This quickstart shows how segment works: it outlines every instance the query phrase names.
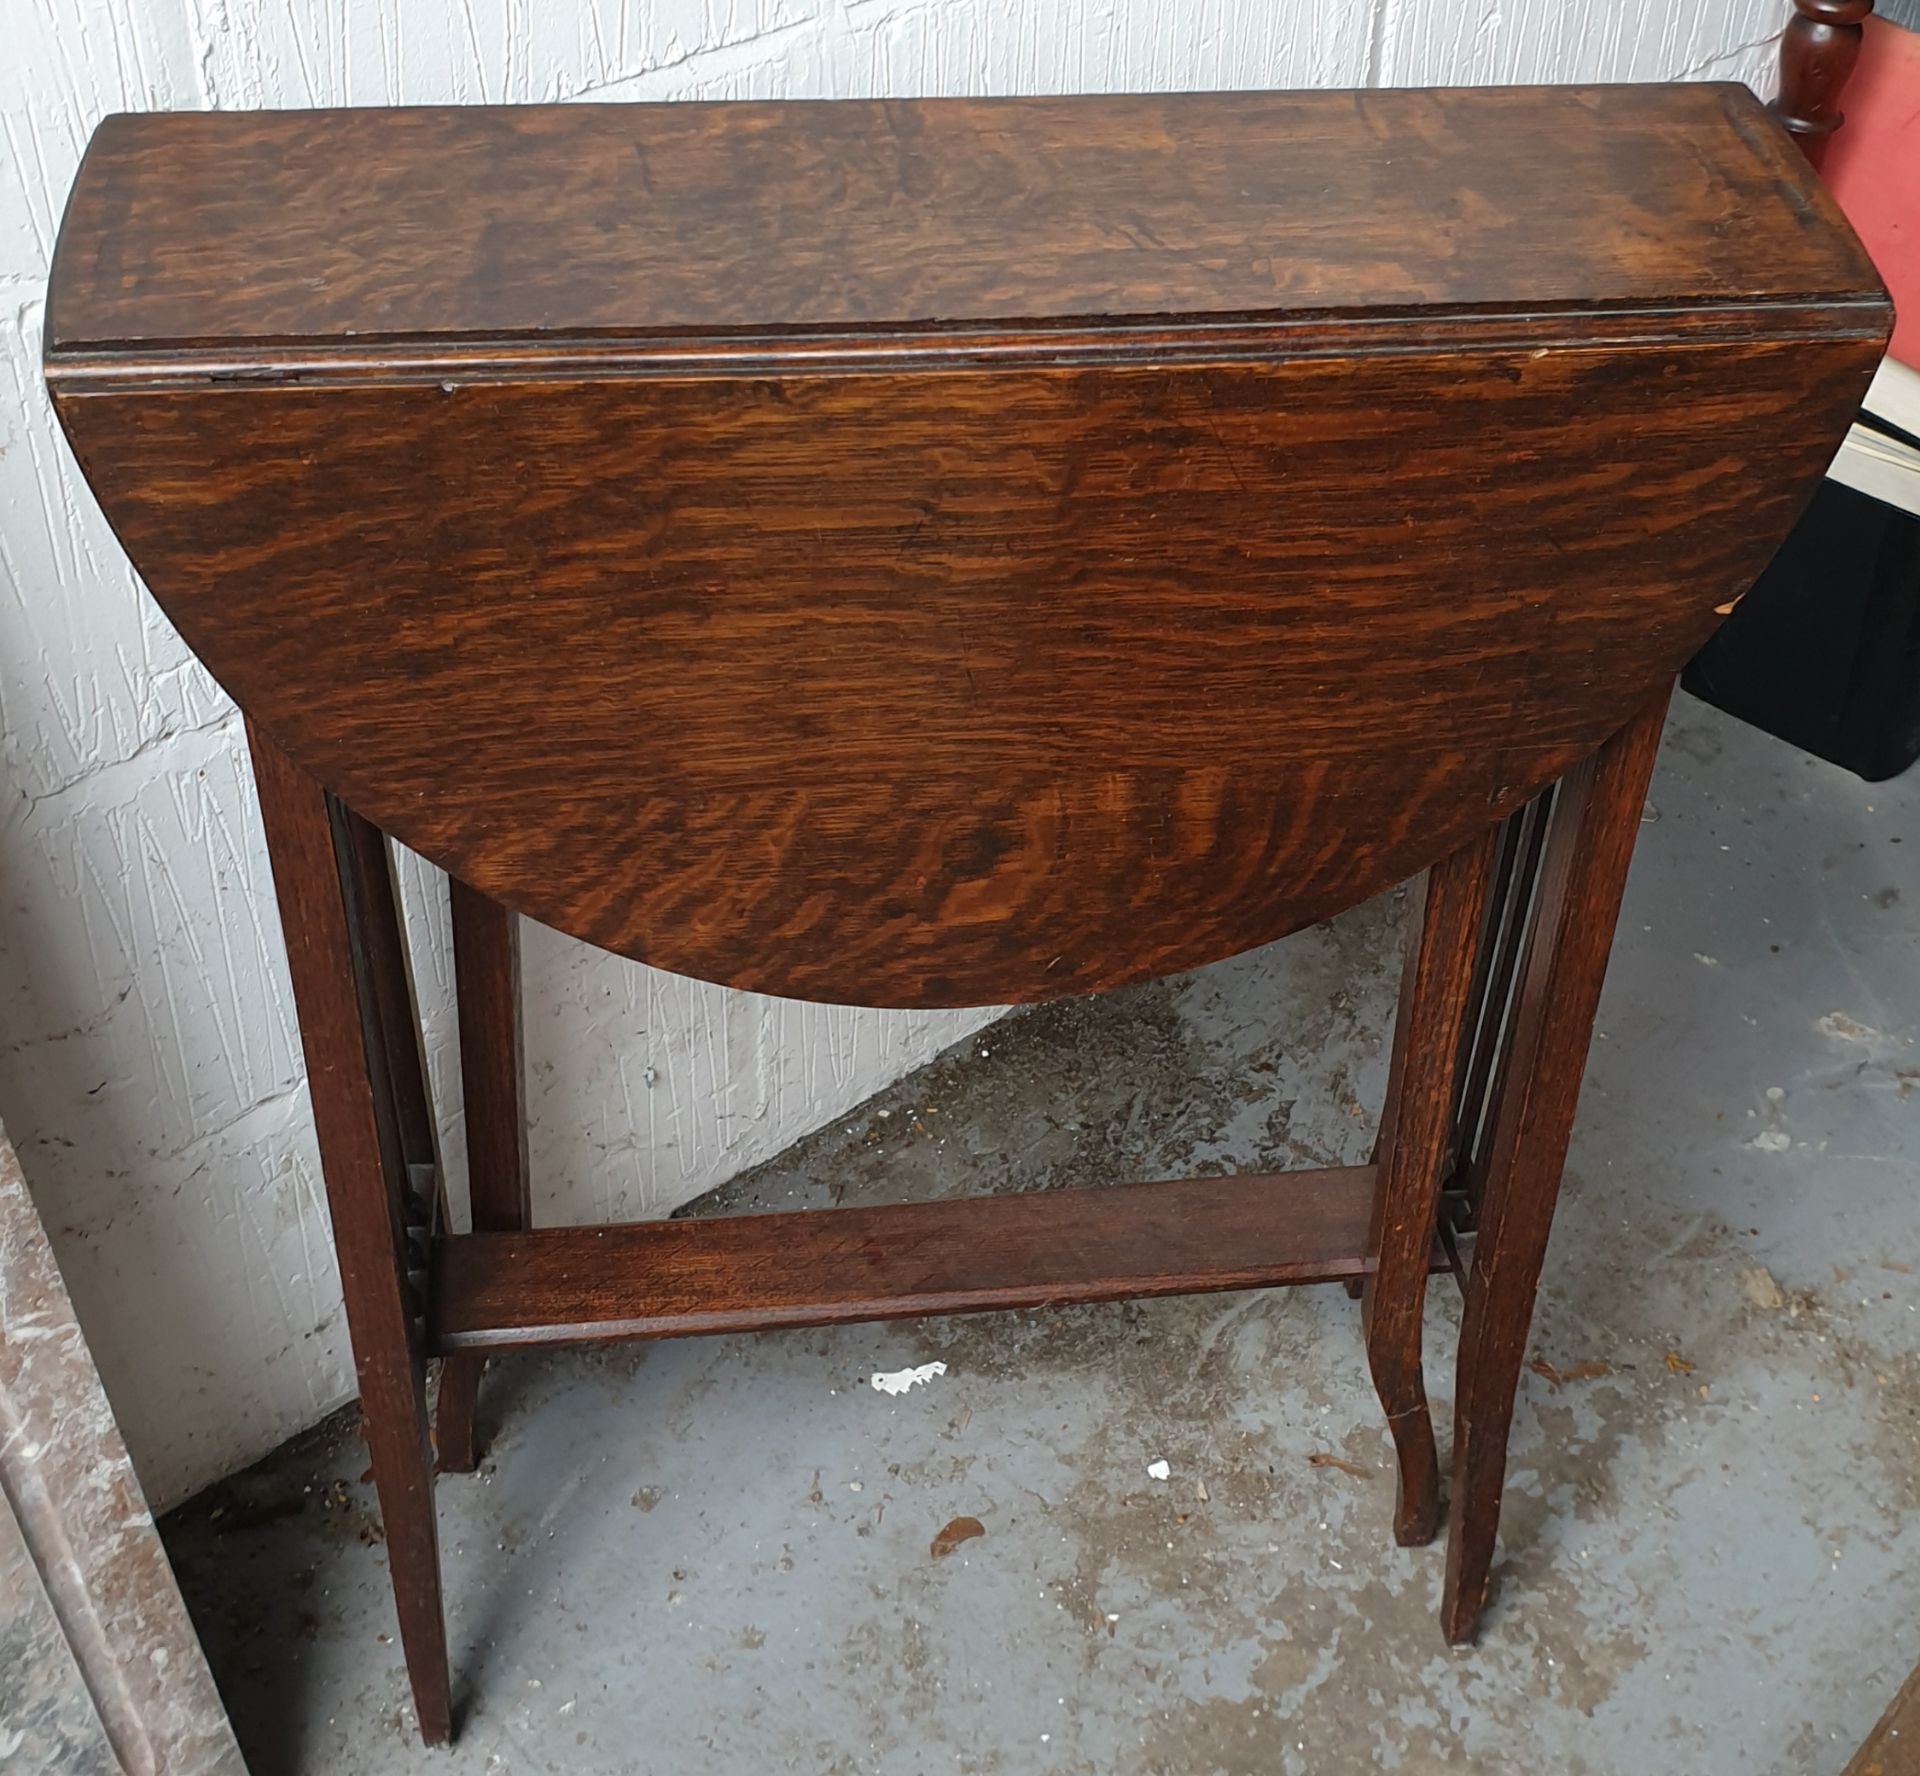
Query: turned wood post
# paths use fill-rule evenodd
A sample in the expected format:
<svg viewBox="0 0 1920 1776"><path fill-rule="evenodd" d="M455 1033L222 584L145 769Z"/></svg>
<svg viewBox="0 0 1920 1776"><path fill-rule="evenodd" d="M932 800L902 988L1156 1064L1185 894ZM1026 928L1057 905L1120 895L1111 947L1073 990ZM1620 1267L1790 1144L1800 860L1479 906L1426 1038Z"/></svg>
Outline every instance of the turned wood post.
<svg viewBox="0 0 1920 1776"><path fill-rule="evenodd" d="M1873 10L1872 0L1794 0L1794 15L1783 32L1780 51L1780 87L1773 108L1814 166L1820 166L1828 140L1845 122L1839 99L1857 61L1863 34L1863 22Z"/></svg>

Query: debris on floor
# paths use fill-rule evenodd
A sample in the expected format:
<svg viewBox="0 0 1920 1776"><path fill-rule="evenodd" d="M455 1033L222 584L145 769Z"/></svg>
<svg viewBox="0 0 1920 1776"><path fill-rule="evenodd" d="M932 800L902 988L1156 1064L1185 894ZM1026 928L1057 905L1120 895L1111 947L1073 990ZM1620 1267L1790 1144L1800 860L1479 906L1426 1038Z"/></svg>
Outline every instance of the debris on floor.
<svg viewBox="0 0 1920 1776"><path fill-rule="evenodd" d="M1528 1364L1529 1370L1545 1379L1556 1392L1569 1383L1607 1378L1614 1373L1612 1365L1600 1360L1587 1360L1563 1367L1557 1366L1543 1357L1534 1357Z"/></svg>
<svg viewBox="0 0 1920 1776"><path fill-rule="evenodd" d="M1774 1274L1763 1265L1743 1269L1740 1278L1742 1293L1751 1304L1763 1310L1778 1311L1786 1306L1786 1298Z"/></svg>
<svg viewBox="0 0 1920 1776"><path fill-rule="evenodd" d="M968 1540L983 1537L988 1533L977 1517L961 1516L952 1519L935 1535L930 1546L930 1555L936 1559L944 1558Z"/></svg>
<svg viewBox="0 0 1920 1776"><path fill-rule="evenodd" d="M1898 1576L1920 1568L1920 1073L1920 894L1877 900L1920 856L1920 777L1867 787L1681 699L1633 870L1546 1268L1514 1433L1493 1600L1476 1646L1449 1653L1435 1619L1446 1549L1393 1544L1394 1454L1367 1371L1357 1305L1331 1286L499 1357L482 1384L483 1469L438 1483L453 1664L469 1706L454 1748L424 1759L412 1728L364 1450L347 1414L162 1525L255 1776L466 1776L545 1769L586 1776L646 1776L919 1776L934 1770L1016 1776L1308 1776L1356 1770L1795 1776L1841 1768L1920 1657L1920 1621ZM1365 1162L1384 1082L1406 896L1391 896L1275 946L1177 980L1015 1015L689 1211L724 1213ZM1427 1308L1426 1383L1446 1460L1460 1294L1436 1275ZM943 1364L909 1409L877 1410L864 1378L910 1376ZM1794 1138L1773 1152L1743 1145L1792 1105ZM1840 1002L1862 1034L1819 1024Z"/></svg>

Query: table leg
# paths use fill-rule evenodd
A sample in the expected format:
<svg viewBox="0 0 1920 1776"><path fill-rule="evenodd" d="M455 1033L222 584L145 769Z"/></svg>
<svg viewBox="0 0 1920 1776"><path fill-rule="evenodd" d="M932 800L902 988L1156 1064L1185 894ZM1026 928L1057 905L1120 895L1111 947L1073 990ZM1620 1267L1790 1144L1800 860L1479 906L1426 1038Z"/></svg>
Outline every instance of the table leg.
<svg viewBox="0 0 1920 1776"><path fill-rule="evenodd" d="M524 1101L524 1071L517 915L456 878L449 881L472 1219L475 1231L510 1232L531 1226L530 1185ZM443 1363L437 1425L441 1467L447 1471L472 1472L480 1456L474 1433L474 1408L485 1357L476 1351L451 1354Z"/></svg>
<svg viewBox="0 0 1920 1776"><path fill-rule="evenodd" d="M422 1032L388 841L378 828L349 810L346 816L351 855L364 921L373 993L385 1039L387 1069L409 1177L416 1195L433 1194L437 1228L449 1227L445 1177L427 1081ZM476 1464L472 1411L484 1355L462 1351L441 1359L434 1441L440 1470L470 1472Z"/></svg>
<svg viewBox="0 0 1920 1776"><path fill-rule="evenodd" d="M1508 818L1504 825L1480 957L1481 965L1470 1022L1464 1031L1456 1084L1452 1156L1453 1187L1467 1189L1473 1203L1478 1201L1478 1180L1484 1171L1485 1106L1497 1093L1497 1066L1503 1054L1513 982L1524 948L1555 791L1551 786Z"/></svg>
<svg viewBox="0 0 1920 1776"><path fill-rule="evenodd" d="M363 876L348 812L250 723L249 742L280 909L360 1391L362 1418L378 1493L402 1639L422 1735L432 1745L451 1740L452 1714L426 1404L423 1278L430 1206L411 1190L386 1028L383 1022Z"/></svg>
<svg viewBox="0 0 1920 1776"><path fill-rule="evenodd" d="M1401 1546L1430 1542L1439 1524L1438 1457L1423 1380L1421 1342L1425 1289L1432 1258L1438 1202L1452 1134L1455 1082L1478 966L1489 886L1503 830L1493 826L1429 871L1422 887L1422 912L1409 944L1379 1143L1372 1243L1378 1261L1361 1294L1367 1356L1396 1447L1399 1477L1394 1533Z"/></svg>
<svg viewBox="0 0 1920 1776"><path fill-rule="evenodd" d="M1535 1297L1610 947L1668 700L1665 692L1562 782L1554 801L1532 921L1493 1101L1484 1183L1458 1359L1453 1467L1453 1507L1442 1615L1445 1635L1454 1644L1472 1639L1485 1603L1505 1475L1507 1442Z"/></svg>

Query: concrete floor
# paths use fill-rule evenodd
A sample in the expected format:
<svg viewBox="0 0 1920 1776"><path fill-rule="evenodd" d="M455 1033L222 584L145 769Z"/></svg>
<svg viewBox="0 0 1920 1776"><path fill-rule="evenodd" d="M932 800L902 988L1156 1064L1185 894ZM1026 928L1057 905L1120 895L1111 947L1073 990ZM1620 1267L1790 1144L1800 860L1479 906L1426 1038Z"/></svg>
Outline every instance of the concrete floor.
<svg viewBox="0 0 1920 1776"><path fill-rule="evenodd" d="M1838 1771L1920 1654L1913 1585L1920 1554L1920 864L1920 778L1867 787L1682 698L1667 737L1603 1009L1515 1433L1498 1593L1478 1648L1450 1653L1434 1621L1444 1551L1391 1547L1389 1448L1362 1361L1355 1306L1334 1288L514 1358L491 1371L482 1415L497 1430L482 1474L440 1483L453 1643L465 1728L452 1754L427 1755L413 1735L363 1451L339 1420L170 1519L167 1538L255 1772L865 1773L1503 1771L1589 1776ZM1281 945L1171 982L1005 1022L704 1205L737 1210L1364 1158L1382 1085L1403 904L1393 897ZM1444 1441L1458 1292L1442 1279L1430 1314L1429 1369ZM873 1390L869 1374L941 1359L949 1372L898 1399ZM935 1532L964 1515L986 1532L935 1560Z"/></svg>

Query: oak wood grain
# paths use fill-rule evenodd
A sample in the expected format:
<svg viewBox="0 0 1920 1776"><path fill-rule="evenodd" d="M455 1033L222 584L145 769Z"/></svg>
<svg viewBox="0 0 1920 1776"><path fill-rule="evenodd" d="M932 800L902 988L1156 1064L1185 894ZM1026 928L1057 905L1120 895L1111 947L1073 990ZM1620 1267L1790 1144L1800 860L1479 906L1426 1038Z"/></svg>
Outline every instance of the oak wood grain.
<svg viewBox="0 0 1920 1776"><path fill-rule="evenodd" d="M1878 289L1835 208L1743 86L1718 85L322 111L116 116L101 125L77 178L58 246L47 335L56 353L99 347L448 338L694 336L1178 317L1680 303Z"/></svg>
<svg viewBox="0 0 1920 1776"><path fill-rule="evenodd" d="M455 1236L436 1242L432 1336L438 1350L693 1335L1021 1308L1342 1279L1367 1272L1372 1167L1098 1187L841 1209Z"/></svg>
<svg viewBox="0 0 1920 1776"><path fill-rule="evenodd" d="M61 407L78 454L130 553L185 638L258 723L355 808L489 897L602 947L690 975L800 997L882 1005L992 1003L1081 993L1212 961L1331 915L1422 869L1580 758L1697 648L1763 563L1820 473L1877 357L1883 314L1870 337L1378 352L1299 361L1053 371L221 389L68 396Z"/></svg>
<svg viewBox="0 0 1920 1776"><path fill-rule="evenodd" d="M1597 89L115 119L90 151L63 228L47 369L67 434L122 541L184 638L263 729L345 802L488 898L608 949L686 974L793 996L883 1005L982 1004L1084 993L1218 959L1339 911L1445 856L1594 747L1696 649L1784 533L1856 406L1889 324L1873 271L1783 132L1738 88Z"/></svg>
<svg viewBox="0 0 1920 1776"><path fill-rule="evenodd" d="M1461 1359L1447 1631L1469 1633L1485 1593L1515 1381L1605 954L1666 686L1784 536L1856 409L1891 322L1873 269L1784 131L1739 89L1675 87L819 105L537 108L110 119L88 152L63 226L49 296L47 380L83 471L157 601L250 719L408 1656L429 1738L450 1727L420 1376L427 1349L454 1354L449 1421L467 1450L476 1362L492 1345L795 1325L1371 1275L1370 1352L1401 1441L1403 1534L1430 1526L1433 1476L1415 1342L1425 1220L1446 1148L1487 1183ZM1047 998L1170 973L1284 935L1452 856L1440 873L1377 1168L618 1229L516 1229L525 1217L510 949L514 913L682 973L811 998L920 1006ZM391 930L368 918L375 825L453 874L484 1230L430 1243L407 1201L408 1146L425 1151ZM1501 840L1500 919L1479 917L1494 826L1566 773L1533 902L1531 837Z"/></svg>
<svg viewBox="0 0 1920 1776"><path fill-rule="evenodd" d="M453 1725L426 1400L423 1303L409 1281L411 1243L425 1231L414 1226L401 1106L394 1100L394 1063L405 1069L405 1056L388 1057L381 988L395 983L376 974L381 910L365 904L367 851L356 844L351 817L262 734L249 727L250 748L281 915L360 1394L362 1422L371 1455L402 1637L420 1730L429 1745L449 1742Z"/></svg>
<svg viewBox="0 0 1920 1776"><path fill-rule="evenodd" d="M518 925L515 916L456 878L450 884L450 910L472 1226L476 1231L511 1231L531 1225L530 1171L525 1101L523 1027Z"/></svg>
<svg viewBox="0 0 1920 1776"><path fill-rule="evenodd" d="M456 877L448 883L469 1181L470 1225L480 1231L507 1231L531 1226L531 1183L525 1103L523 1032L518 919ZM476 1432L477 1396L485 1365L484 1351L451 1352L443 1363L435 1424L440 1467L447 1472L474 1472L482 1452Z"/></svg>
<svg viewBox="0 0 1920 1776"><path fill-rule="evenodd" d="M1458 1353L1453 1458L1453 1512L1442 1606L1442 1631L1456 1645L1474 1637L1487 1598L1506 1468L1507 1442L1535 1299L1612 941L1669 696L1665 687L1595 755L1569 774L1554 795L1532 916L1493 1099L1485 1181Z"/></svg>
<svg viewBox="0 0 1920 1776"><path fill-rule="evenodd" d="M1436 1217L1452 1129L1455 1084L1482 954L1485 914L1504 829L1490 824L1469 844L1431 868L1420 888L1420 915L1408 945L1376 1159L1377 1181L1368 1248L1376 1260L1361 1293L1368 1363L1394 1440L1398 1472L1395 1535L1401 1545L1421 1545L1433 1539L1439 1516L1439 1460L1423 1378L1422 1333L1426 1280L1433 1263Z"/></svg>

